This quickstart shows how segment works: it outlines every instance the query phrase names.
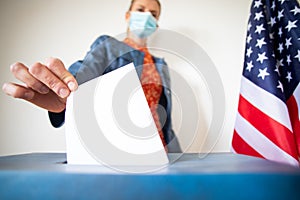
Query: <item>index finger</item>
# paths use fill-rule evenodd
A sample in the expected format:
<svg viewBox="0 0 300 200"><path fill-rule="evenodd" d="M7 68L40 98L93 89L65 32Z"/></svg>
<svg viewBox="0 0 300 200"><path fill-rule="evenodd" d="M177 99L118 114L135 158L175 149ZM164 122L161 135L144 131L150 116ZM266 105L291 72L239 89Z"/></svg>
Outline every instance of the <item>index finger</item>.
<svg viewBox="0 0 300 200"><path fill-rule="evenodd" d="M78 88L78 84L75 78L65 67L62 61L56 58L48 58L46 62L46 65L50 71L51 71L60 79L67 85L70 90L70 91L74 91Z"/></svg>

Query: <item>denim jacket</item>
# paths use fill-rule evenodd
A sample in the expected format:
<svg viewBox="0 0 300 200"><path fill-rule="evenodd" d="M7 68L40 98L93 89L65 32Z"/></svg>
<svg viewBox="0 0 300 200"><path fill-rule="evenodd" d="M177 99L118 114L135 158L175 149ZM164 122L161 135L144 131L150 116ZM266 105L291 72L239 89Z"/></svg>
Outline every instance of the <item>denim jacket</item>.
<svg viewBox="0 0 300 200"><path fill-rule="evenodd" d="M135 66L138 76L141 77L144 59L144 53L129 46L109 36L104 35L97 38L96 40L92 45L89 51L83 61L78 61L70 66L69 70L75 77L79 85L83 83L119 68L133 62ZM160 116L164 115L162 123L163 127L162 129L166 142L168 145L168 152L181 152L181 149L177 139L172 129L171 112L171 102L170 79L167 65L163 59L155 57L153 57L157 70L160 75L162 81L163 89L159 104L163 106L166 112L160 113L158 109L158 113ZM58 113L49 112L50 121L54 127L60 127L64 122L64 117L65 111Z"/></svg>

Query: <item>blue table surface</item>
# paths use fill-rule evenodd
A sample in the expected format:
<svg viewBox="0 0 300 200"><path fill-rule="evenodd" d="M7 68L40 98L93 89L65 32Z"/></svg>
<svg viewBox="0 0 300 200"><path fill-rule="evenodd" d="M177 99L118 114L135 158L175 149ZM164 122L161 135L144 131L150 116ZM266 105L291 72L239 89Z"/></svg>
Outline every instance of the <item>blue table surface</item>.
<svg viewBox="0 0 300 200"><path fill-rule="evenodd" d="M80 165L71 165L65 164L66 158L66 154L62 153L33 153L0 157L0 199L120 199L296 199L300 200L300 168L290 166L253 157L228 153L194 154L184 154L177 160L160 170L150 173L138 173L138 174L119 172L104 166ZM180 156L177 154L169 154L170 158Z"/></svg>

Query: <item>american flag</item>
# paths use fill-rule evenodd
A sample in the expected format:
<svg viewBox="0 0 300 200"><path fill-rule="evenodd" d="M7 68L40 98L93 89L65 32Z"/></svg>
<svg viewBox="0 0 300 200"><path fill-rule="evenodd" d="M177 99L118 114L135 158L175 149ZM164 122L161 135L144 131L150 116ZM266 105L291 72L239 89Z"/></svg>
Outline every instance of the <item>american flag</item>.
<svg viewBox="0 0 300 200"><path fill-rule="evenodd" d="M299 166L300 140L300 123L299 119L300 107L300 86L299 82L300 78L300 7L297 0L257 0L252 2L247 34L243 73L240 92L238 110L232 141L232 151L236 153L259 157L296 166Z"/></svg>

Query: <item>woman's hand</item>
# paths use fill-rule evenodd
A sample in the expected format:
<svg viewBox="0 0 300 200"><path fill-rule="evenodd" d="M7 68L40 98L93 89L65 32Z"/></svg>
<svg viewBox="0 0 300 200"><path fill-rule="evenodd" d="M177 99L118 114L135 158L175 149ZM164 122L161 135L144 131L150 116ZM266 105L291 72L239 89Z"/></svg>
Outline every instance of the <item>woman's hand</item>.
<svg viewBox="0 0 300 200"><path fill-rule="evenodd" d="M60 112L64 110L66 106L66 100L70 93L78 88L77 82L73 75L68 72L65 67L61 60L53 58L49 58L45 65L40 63L36 63L30 67L28 67L21 63L16 63L11 66L11 71L14 76L26 85L21 85L14 83L5 83L2 88L5 93L15 98L23 99L36 105L49 111L54 112Z"/></svg>

